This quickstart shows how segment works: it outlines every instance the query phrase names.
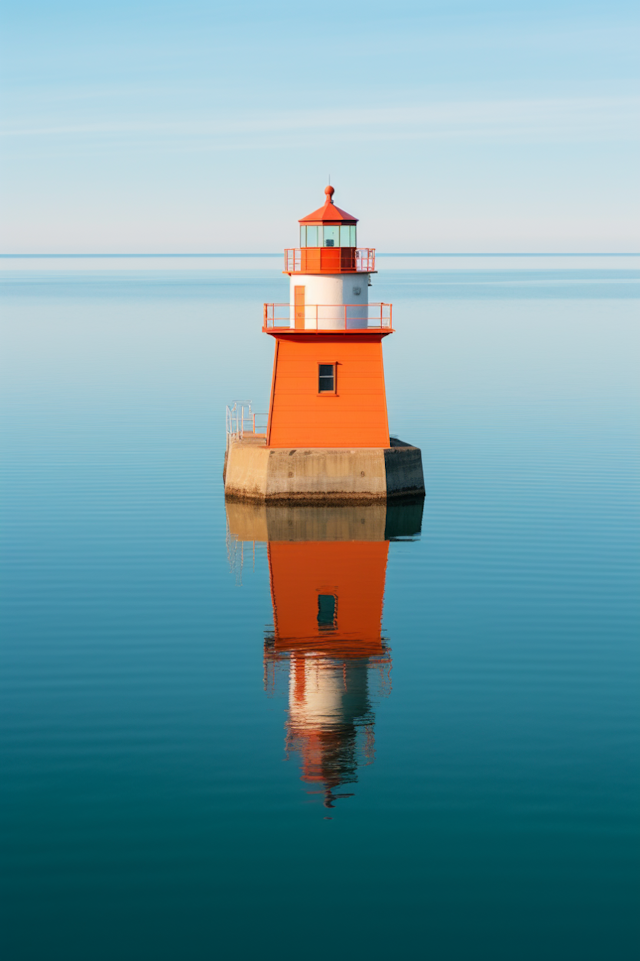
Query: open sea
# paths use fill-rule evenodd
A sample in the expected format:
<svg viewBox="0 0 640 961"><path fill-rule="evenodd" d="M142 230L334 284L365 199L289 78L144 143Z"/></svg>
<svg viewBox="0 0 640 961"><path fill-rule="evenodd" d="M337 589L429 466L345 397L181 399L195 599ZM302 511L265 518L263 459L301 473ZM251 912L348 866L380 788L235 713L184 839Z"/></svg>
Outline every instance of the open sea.
<svg viewBox="0 0 640 961"><path fill-rule="evenodd" d="M630 256L380 256L370 299L393 303L395 333L384 342L390 432L422 448L427 498L395 513L353 508L320 516L226 512L222 483L226 404L245 398L267 411L274 341L261 332L263 303L288 299L279 257L239 257L0 258L1 374L0 904L2 961L299 961L404 961L637 961L640 953L640 748L639 258Z"/></svg>

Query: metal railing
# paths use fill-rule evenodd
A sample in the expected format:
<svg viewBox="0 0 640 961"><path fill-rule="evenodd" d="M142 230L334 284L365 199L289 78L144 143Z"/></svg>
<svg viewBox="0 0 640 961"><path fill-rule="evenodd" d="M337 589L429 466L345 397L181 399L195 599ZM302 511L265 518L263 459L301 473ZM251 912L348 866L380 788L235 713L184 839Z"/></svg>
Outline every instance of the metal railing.
<svg viewBox="0 0 640 961"><path fill-rule="evenodd" d="M344 330L362 331L371 330L393 330L392 319L392 304L380 303L363 304L317 305L264 304L263 315L263 331L288 330L292 332Z"/></svg>
<svg viewBox="0 0 640 961"><path fill-rule="evenodd" d="M229 437L236 439L243 439L246 434L266 436L268 416L267 412L254 412L250 401L235 401L232 406L226 405L226 432ZM264 423L257 420L264 418Z"/></svg>
<svg viewBox="0 0 640 961"><path fill-rule="evenodd" d="M375 248L322 247L310 248L289 248L284 251L285 272L323 272L327 273L352 272L375 272Z"/></svg>

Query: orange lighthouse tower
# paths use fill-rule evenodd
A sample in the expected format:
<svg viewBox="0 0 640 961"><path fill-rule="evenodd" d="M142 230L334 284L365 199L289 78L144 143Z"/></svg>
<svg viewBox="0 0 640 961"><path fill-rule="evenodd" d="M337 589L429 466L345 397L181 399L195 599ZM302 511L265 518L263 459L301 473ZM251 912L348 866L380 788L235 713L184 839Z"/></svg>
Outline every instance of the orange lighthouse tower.
<svg viewBox="0 0 640 961"><path fill-rule="evenodd" d="M285 272L290 278L289 302L264 304L262 330L275 339L275 349L270 402L263 434L254 414L243 406L228 409L225 490L228 496L262 500L335 501L362 501L425 493L420 450L389 435L382 348L383 339L393 332L392 304L369 302L369 290L375 269L375 249L357 247L357 218L333 203L334 188L328 185L324 205L300 220L300 247L285 249Z"/></svg>
<svg viewBox="0 0 640 961"><path fill-rule="evenodd" d="M381 341L392 332L392 304L369 304L369 288L375 268L375 250L356 247L357 219L333 204L334 187L327 186L324 206L300 220L300 248L285 250L285 271L290 277L290 301L288 305L264 305L265 329L276 341L267 443L271 447L390 447Z"/></svg>

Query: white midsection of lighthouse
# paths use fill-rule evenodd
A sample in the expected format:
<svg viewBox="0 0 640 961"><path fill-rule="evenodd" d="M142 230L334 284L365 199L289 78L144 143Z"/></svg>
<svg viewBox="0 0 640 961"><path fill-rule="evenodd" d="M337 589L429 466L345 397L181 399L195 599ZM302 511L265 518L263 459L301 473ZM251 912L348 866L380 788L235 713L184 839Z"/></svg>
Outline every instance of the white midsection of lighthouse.
<svg viewBox="0 0 640 961"><path fill-rule="evenodd" d="M319 329L324 330L345 329L345 319L347 329L362 329L368 327L368 292L370 275L366 273L350 274L290 275L290 325L293 329L296 325L296 309L300 315L304 307L304 329Z"/></svg>
<svg viewBox="0 0 640 961"><path fill-rule="evenodd" d="M359 659L344 663L331 658L305 658L302 677L292 660L290 668L289 699L289 718L296 729L326 730L343 726L368 713L370 707L368 697L368 660Z"/></svg>

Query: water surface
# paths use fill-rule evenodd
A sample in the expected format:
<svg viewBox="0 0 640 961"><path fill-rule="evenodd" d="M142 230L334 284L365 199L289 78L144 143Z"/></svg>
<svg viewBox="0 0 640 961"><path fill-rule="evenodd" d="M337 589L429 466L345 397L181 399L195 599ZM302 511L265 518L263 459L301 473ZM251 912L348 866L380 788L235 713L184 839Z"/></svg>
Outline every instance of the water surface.
<svg viewBox="0 0 640 961"><path fill-rule="evenodd" d="M638 956L640 725L638 630L638 269L633 258L449 259L381 258L372 297L393 304L396 333L384 343L391 431L423 450L427 497L408 518L365 511L322 518L227 516L221 482L225 403L244 397L266 410L274 345L261 331L262 303L287 297L279 261L265 257L234 261L2 261L2 620L0 712L3 956L12 961L141 961L249 957L291 959L427 957L442 961L630 961Z"/></svg>

